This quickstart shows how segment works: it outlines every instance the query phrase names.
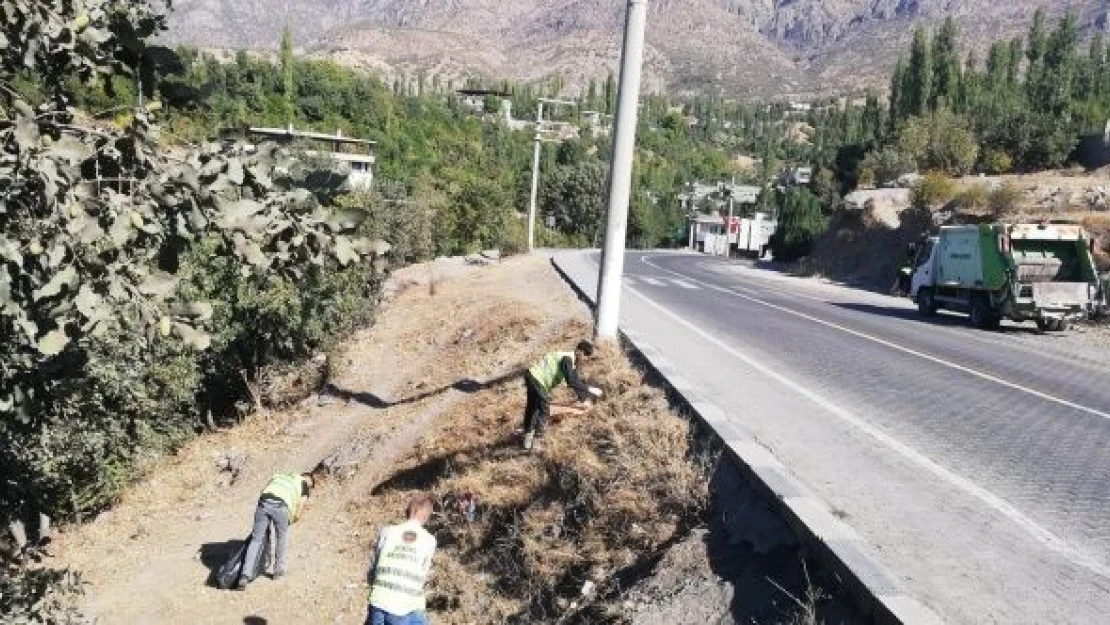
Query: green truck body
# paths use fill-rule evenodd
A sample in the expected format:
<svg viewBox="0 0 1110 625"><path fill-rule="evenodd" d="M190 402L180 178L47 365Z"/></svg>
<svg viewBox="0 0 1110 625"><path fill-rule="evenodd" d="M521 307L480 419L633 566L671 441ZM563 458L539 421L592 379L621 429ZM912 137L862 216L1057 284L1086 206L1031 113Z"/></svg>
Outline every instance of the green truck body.
<svg viewBox="0 0 1110 625"><path fill-rule="evenodd" d="M911 270L909 294L923 315L932 315L941 308L969 313L973 324L981 328L995 328L1004 318L1016 321L1035 321L1041 329L1065 330L1070 321L1087 317L1101 310L1102 287L1091 252L1091 240L1083 228L1075 225L1037 224L1007 225L945 226L918 250Z"/></svg>

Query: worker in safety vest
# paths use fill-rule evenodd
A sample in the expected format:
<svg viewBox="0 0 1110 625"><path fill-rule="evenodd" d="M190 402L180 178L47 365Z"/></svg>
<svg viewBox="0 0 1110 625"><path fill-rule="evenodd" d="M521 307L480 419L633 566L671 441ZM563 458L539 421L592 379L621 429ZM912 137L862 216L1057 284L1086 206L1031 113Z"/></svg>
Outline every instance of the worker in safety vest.
<svg viewBox="0 0 1110 625"><path fill-rule="evenodd" d="M425 495L418 495L411 500L407 509L407 521L397 525L388 526L380 530L369 574L371 588L369 598L369 613L365 625L427 625L424 586L429 573L437 541L424 527L432 515L434 506L431 498Z"/></svg>
<svg viewBox="0 0 1110 625"><path fill-rule="evenodd" d="M256 561L265 545L266 533L271 522L274 528L275 556L273 579L281 579L286 574L286 544L288 527L302 516L311 490L315 485L315 477L311 474L282 473L274 475L262 492L256 507L252 534L245 558L245 563L236 588L242 591L251 582L254 568L251 564Z"/></svg>
<svg viewBox="0 0 1110 625"><path fill-rule="evenodd" d="M603 394L600 389L588 386L581 381L577 373L577 365L590 359L594 353L594 346L587 340L578 343L574 352L551 352L545 355L524 373L524 378L527 394L524 418L524 433L523 445L526 450L532 450L537 447L537 439L543 437L550 414L550 392L564 381L574 390L578 397L580 407L587 408L592 404L591 397L599 397Z"/></svg>

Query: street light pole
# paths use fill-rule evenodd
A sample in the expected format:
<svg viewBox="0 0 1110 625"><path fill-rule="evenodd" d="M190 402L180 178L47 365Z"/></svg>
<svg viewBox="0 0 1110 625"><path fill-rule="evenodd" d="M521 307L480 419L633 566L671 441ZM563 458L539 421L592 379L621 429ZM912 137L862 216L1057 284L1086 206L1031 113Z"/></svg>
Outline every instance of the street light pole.
<svg viewBox="0 0 1110 625"><path fill-rule="evenodd" d="M610 166L607 223L599 277L598 307L595 334L598 341L615 341L617 337L627 224L630 196L644 44L648 4L648 0L628 0L628 5L621 61L618 103L614 128L612 158Z"/></svg>
<svg viewBox="0 0 1110 625"><path fill-rule="evenodd" d="M534 232L537 207L538 177L541 153L541 126L542 120L543 100L538 101L535 134L535 140L534 153L528 221L527 251L532 254L534 248Z"/></svg>
<svg viewBox="0 0 1110 625"><path fill-rule="evenodd" d="M543 106L545 102L554 105L562 104L569 105L577 104L573 102L542 98L537 98L537 114L535 132L535 142L528 221L527 249L530 254L534 251L534 236L537 207L537 201L540 163L542 143L542 136L541 131Z"/></svg>

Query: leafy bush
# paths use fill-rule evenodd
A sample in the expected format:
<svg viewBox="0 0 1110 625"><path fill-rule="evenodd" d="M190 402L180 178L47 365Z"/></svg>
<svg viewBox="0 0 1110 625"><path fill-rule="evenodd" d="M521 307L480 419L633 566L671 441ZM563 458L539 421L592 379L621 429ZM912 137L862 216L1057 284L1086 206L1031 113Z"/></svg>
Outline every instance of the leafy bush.
<svg viewBox="0 0 1110 625"><path fill-rule="evenodd" d="M955 184L950 177L938 172L930 172L915 184L911 192L911 202L913 207L918 210L928 210L951 201L956 194Z"/></svg>
<svg viewBox="0 0 1110 625"><path fill-rule="evenodd" d="M814 241L826 230L828 223L822 212L820 202L807 188L792 188L783 196L779 228L772 237L769 244L776 261L792 262L810 254Z"/></svg>
<svg viewBox="0 0 1110 625"><path fill-rule="evenodd" d="M992 215L997 219L1003 218L1013 213L1018 207L1022 199L1023 194L1017 186L1011 183L1007 182L991 192L987 202Z"/></svg>
<svg viewBox="0 0 1110 625"><path fill-rule="evenodd" d="M369 214L336 207L345 178L273 146L215 145L167 155L151 110L132 106L127 129L85 126L66 105L73 77L118 76L123 68L143 66L137 83L154 94L158 77L178 63L171 51L145 43L163 24L155 3L112 1L105 3L47 3L17 19L0 23L0 70L5 81L30 69L45 97L37 108L14 88L0 93L0 111L13 122L0 127L0 177L8 182L0 192L0 360L5 364L0 389L0 523L42 511L61 520L78 519L109 504L147 458L182 443L210 410L228 414L263 367L307 357L371 316L383 265L374 259L389 247L358 236ZM45 31L48 45L25 47ZM79 45L69 39L74 32L84 32Z"/></svg>
<svg viewBox="0 0 1110 625"><path fill-rule="evenodd" d="M0 614L6 623L18 624L23 623L49 625L83 625L90 622L75 609L75 599L84 592L83 583L75 572L11 564L0 576Z"/></svg>
<svg viewBox="0 0 1110 625"><path fill-rule="evenodd" d="M987 149L982 156L982 165L986 172L994 175L998 175L1010 173L1013 169L1014 163L1012 156L1003 150L995 149Z"/></svg>
<svg viewBox="0 0 1110 625"><path fill-rule="evenodd" d="M924 116L911 118L900 129L898 143L899 150L914 161L920 170L937 170L950 175L964 175L971 172L978 159L980 149L977 137L974 133L967 118L956 114L945 106Z"/></svg>
<svg viewBox="0 0 1110 625"><path fill-rule="evenodd" d="M860 185L864 184L864 172L871 172L872 184L881 186L895 181L900 177L918 170L914 159L898 148L887 147L868 153L861 165L861 172Z"/></svg>

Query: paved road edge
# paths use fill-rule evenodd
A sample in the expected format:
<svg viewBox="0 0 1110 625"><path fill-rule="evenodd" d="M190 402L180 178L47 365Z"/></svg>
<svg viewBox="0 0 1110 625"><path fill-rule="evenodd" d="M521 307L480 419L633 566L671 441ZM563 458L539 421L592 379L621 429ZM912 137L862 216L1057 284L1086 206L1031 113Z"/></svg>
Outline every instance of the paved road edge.
<svg viewBox="0 0 1110 625"><path fill-rule="evenodd" d="M812 547L819 558L845 581L855 600L865 612L871 614L878 624L932 625L944 622L936 613L908 594L890 571L867 555L860 536L831 512L829 507L817 498L778 461L770 450L729 425L721 408L703 399L667 358L643 337L622 328L620 334L627 347L659 377L682 407L714 435L751 484L764 494L774 510L785 519L804 542ZM552 256L550 262L557 273L575 292L581 300L592 308L596 307L595 296L583 290L562 266L556 257Z"/></svg>

